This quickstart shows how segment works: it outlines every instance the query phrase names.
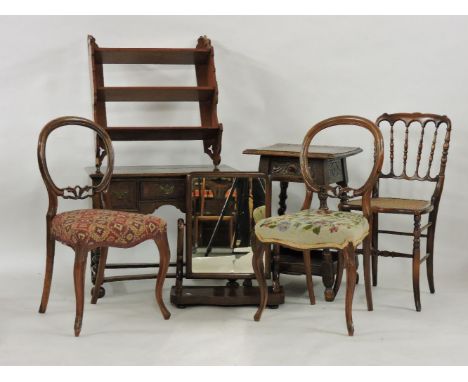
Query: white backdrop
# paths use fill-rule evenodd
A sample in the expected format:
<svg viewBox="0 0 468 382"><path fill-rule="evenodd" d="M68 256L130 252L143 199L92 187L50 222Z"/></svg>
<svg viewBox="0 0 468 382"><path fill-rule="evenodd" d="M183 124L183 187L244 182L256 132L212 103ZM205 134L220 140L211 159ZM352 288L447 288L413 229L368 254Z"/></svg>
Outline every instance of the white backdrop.
<svg viewBox="0 0 468 382"><path fill-rule="evenodd" d="M282 142L300 143L308 128L323 118L345 114L360 115L373 120L383 112L429 112L449 115L453 124L445 187L440 208L436 240L435 283L457 279L465 288L468 268L464 231L468 211L465 192L468 186L466 154L468 139L467 89L468 77L468 21L466 17L181 17L0 17L0 159L2 196L0 200L1 272L21 272L42 275L45 251L45 218L47 195L37 167L36 148L39 131L49 119L65 115L92 117L86 36L93 33L99 45L106 47L193 47L200 35L208 35L214 47L219 89L218 117L224 126L222 162L243 170L256 170L258 162L256 157L242 155L242 149ZM115 143L116 165L210 163L199 142L145 142L119 143ZM88 180L83 167L93 166L94 156L92 134L67 131L53 136L49 149L51 168L61 183L82 184ZM110 123L124 125L133 122L141 124L197 124L197 105L160 105L153 109L144 104L117 104L109 107ZM156 74L150 66L134 66L135 74L119 65L109 68L106 81L118 85L143 82L149 75L151 85L194 84L194 75L184 67L172 67ZM154 247L144 244L138 252L114 252L115 259L132 257L132 262L153 259ZM390 194L417 197L423 192L420 185L399 185L384 187ZM365 176L367 155L354 158L349 165L350 178L360 180ZM322 142L367 147L360 136L337 134ZM69 272L73 257L69 249L59 245L57 251L59 271ZM174 244L175 217L181 215L171 207L164 207L157 213L169 220L172 249ZM291 186L288 206L292 211L300 206L303 193L302 185ZM404 272L410 286L410 264L405 259L393 260L394 272ZM408 250L409 241L383 238L382 243L401 250ZM411 229L411 219L387 218L382 222L394 227L396 223ZM62 203L63 209L87 207L89 202ZM427 289L424 265L421 275L422 287ZM32 293L39 299L40 281ZM408 289L408 306L413 303Z"/></svg>

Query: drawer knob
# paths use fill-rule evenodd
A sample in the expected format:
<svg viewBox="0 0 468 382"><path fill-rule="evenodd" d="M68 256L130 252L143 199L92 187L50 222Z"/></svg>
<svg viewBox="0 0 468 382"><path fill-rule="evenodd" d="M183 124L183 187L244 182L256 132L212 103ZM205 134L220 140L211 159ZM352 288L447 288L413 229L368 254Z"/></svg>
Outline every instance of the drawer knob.
<svg viewBox="0 0 468 382"><path fill-rule="evenodd" d="M117 200L121 200L127 197L128 195L128 191L113 191L112 194Z"/></svg>
<svg viewBox="0 0 468 382"><path fill-rule="evenodd" d="M165 195L169 195L173 193L175 188L175 186L170 184L163 184L158 186L161 192Z"/></svg>

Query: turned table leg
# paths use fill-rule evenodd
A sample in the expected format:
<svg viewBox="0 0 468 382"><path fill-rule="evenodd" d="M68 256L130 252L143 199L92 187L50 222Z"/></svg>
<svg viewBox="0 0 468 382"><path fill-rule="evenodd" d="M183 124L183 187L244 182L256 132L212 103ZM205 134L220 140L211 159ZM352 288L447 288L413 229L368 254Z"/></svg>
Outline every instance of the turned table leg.
<svg viewBox="0 0 468 382"><path fill-rule="evenodd" d="M333 288L334 286L334 280L333 259L330 250L324 248L323 253L323 260L321 266L322 281L325 287L324 296L326 301L334 301L335 297L335 293Z"/></svg>
<svg viewBox="0 0 468 382"><path fill-rule="evenodd" d="M279 204L278 215L284 215L286 211L287 207L286 203L287 195L287 189L289 184L290 183L286 181L282 181L281 180L280 185Z"/></svg>
<svg viewBox="0 0 468 382"><path fill-rule="evenodd" d="M93 286L91 290L91 295L94 295L94 286L96 283L96 279L98 274L98 270L101 253L101 249L100 248L96 248L92 250L91 251L91 262L90 260L91 278ZM99 291L98 298L101 298L105 296L105 288L101 286L99 287Z"/></svg>

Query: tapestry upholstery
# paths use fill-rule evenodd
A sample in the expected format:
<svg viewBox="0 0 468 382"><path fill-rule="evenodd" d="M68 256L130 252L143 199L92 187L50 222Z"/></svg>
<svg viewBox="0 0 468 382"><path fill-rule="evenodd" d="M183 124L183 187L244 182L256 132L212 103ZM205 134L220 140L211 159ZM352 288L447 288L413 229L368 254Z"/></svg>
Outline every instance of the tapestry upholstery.
<svg viewBox="0 0 468 382"><path fill-rule="evenodd" d="M51 231L54 238L59 241L69 246L74 247L82 245L88 248L97 247L118 247L123 248L132 247L146 240L155 238L160 234L166 232L166 223L164 220L152 215L146 215L135 213L98 209L88 209L84 210L77 210L60 213L53 218L51 225Z"/></svg>
<svg viewBox="0 0 468 382"><path fill-rule="evenodd" d="M342 249L352 242L356 247L366 237L369 231L369 225L367 219L361 214L350 212L323 210L303 210L296 213L272 217L264 219L258 222L255 227L256 236L263 242L281 244L300 249L327 248L335 248Z"/></svg>

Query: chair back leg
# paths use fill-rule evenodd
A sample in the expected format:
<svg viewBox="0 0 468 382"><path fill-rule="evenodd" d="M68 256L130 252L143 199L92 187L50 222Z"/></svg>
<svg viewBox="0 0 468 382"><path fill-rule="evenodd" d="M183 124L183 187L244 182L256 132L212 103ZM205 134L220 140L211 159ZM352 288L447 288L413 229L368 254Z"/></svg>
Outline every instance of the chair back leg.
<svg viewBox="0 0 468 382"><path fill-rule="evenodd" d="M368 311L372 311L373 309L372 293L371 282L371 259L372 255L371 240L370 234L363 240L363 257L364 279L365 289L366 295L366 299Z"/></svg>
<svg viewBox="0 0 468 382"><path fill-rule="evenodd" d="M50 292L53 273L54 262L55 252L55 239L48 235L47 239L46 248L46 266L44 280L43 290L40 307L39 308L39 313L45 313L47 308Z"/></svg>
<svg viewBox="0 0 468 382"><path fill-rule="evenodd" d="M373 214L372 233L372 247L375 252L372 255L372 284L373 286L377 286L378 278L378 213L374 213L376 214Z"/></svg>

